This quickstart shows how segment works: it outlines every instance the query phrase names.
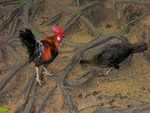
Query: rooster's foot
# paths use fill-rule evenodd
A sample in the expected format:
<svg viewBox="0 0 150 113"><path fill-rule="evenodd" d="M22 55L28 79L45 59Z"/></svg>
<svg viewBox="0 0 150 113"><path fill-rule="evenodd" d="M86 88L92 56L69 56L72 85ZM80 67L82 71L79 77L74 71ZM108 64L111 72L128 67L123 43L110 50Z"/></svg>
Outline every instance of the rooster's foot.
<svg viewBox="0 0 150 113"><path fill-rule="evenodd" d="M40 86L42 82L37 76L36 80L39 84Z"/></svg>
<svg viewBox="0 0 150 113"><path fill-rule="evenodd" d="M43 73L45 77L46 76L48 75L50 76L54 75L47 71L48 70L44 67L43 67L44 71Z"/></svg>

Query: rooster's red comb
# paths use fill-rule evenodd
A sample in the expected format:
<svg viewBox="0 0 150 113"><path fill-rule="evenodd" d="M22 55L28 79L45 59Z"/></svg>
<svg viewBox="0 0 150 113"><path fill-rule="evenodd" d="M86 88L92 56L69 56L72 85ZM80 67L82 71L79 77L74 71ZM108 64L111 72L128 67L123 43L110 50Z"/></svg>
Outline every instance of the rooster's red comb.
<svg viewBox="0 0 150 113"><path fill-rule="evenodd" d="M52 31L56 33L60 33L63 34L64 32L64 31L61 27L57 26L52 26Z"/></svg>

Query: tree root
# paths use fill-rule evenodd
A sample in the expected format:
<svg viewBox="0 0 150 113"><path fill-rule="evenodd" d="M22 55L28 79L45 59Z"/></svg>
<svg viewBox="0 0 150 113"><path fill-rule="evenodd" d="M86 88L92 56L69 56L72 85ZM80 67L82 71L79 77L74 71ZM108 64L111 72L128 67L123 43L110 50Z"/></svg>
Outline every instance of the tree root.
<svg viewBox="0 0 150 113"><path fill-rule="evenodd" d="M69 107L69 111L72 113L77 113L77 108L76 110L75 104L74 106L71 100L71 98L67 92L65 88L64 83L60 83L59 85L61 90L62 90L62 92L64 99L64 103L62 107L63 109L64 104L68 105Z"/></svg>
<svg viewBox="0 0 150 113"><path fill-rule="evenodd" d="M101 34L96 30L96 29L92 23L84 16L82 14L81 19L91 30L94 36L97 36Z"/></svg>
<svg viewBox="0 0 150 113"><path fill-rule="evenodd" d="M38 0L40 1L37 0L36 3L36 4L31 16L30 15L29 21L32 21L34 16L35 16L35 12L36 14L38 7L39 9L40 3L41 5L43 1Z"/></svg>
<svg viewBox="0 0 150 113"><path fill-rule="evenodd" d="M133 24L143 18L149 14L150 14L150 11L147 12L138 18L134 20L133 20L127 24L128 25L124 28L123 33L128 33L129 32L131 28L130 28L132 24Z"/></svg>
<svg viewBox="0 0 150 113"><path fill-rule="evenodd" d="M44 99L42 103L39 108L35 113L40 113L46 102L49 98L51 95L52 97L53 92L56 90L57 86L58 85L54 86L52 90L50 90L48 94Z"/></svg>
<svg viewBox="0 0 150 113"><path fill-rule="evenodd" d="M31 113L32 109L34 105L35 100L35 96L37 87L37 83L35 81L34 83L32 96L32 100L31 98L30 104L28 108L27 113Z"/></svg>
<svg viewBox="0 0 150 113"><path fill-rule="evenodd" d="M140 110L146 109L150 107L150 103L146 104L145 104L134 107L126 108L128 109L118 110L114 110L110 108L103 108L101 107L92 112L93 113L100 113L98 112L107 113L133 113L137 111L140 112Z"/></svg>
<svg viewBox="0 0 150 113"><path fill-rule="evenodd" d="M70 46L74 47L73 48L72 50L68 51L60 51L60 54L63 53L75 52L77 50L79 46L78 44L71 42L70 42L63 40L62 43L63 44Z"/></svg>
<svg viewBox="0 0 150 113"><path fill-rule="evenodd" d="M94 69L90 69L92 70L89 70L85 73L79 77L75 79L77 80L76 81L70 82L71 81L67 81L63 82L66 84L65 85L73 86L77 86L85 83L89 81L95 74L95 70Z"/></svg>
<svg viewBox="0 0 150 113"><path fill-rule="evenodd" d="M6 48L6 50L10 52L14 57L17 57L15 58L19 61L22 61L22 58L11 46L7 45Z"/></svg>
<svg viewBox="0 0 150 113"><path fill-rule="evenodd" d="M113 7L116 18L117 27L119 27L119 22L117 13L117 9L116 4L113 4Z"/></svg>
<svg viewBox="0 0 150 113"><path fill-rule="evenodd" d="M28 61L25 61L21 63L16 66L17 67L13 69L12 72L8 73L6 77L2 80L0 82L0 92L2 90L11 79L18 71L26 65L27 65Z"/></svg>
<svg viewBox="0 0 150 113"><path fill-rule="evenodd" d="M13 37L15 33L17 27L18 21L19 20L18 17L22 11L23 8L21 8L16 14L14 17L13 22L12 20L12 25L10 31L10 37Z"/></svg>
<svg viewBox="0 0 150 113"><path fill-rule="evenodd" d="M14 98L22 96L26 91L28 87L28 85L27 85L22 92L18 94L9 96L2 96L3 99L12 98ZM28 84L29 84L30 80L30 78L28 82L27 84Z"/></svg>
<svg viewBox="0 0 150 113"><path fill-rule="evenodd" d="M150 2L147 0L141 0L143 1L139 0L141 1L135 0L115 0L116 5L118 3L124 2L122 3L132 3L145 4L150 4ZM109 0L113 2L115 1L113 0Z"/></svg>
<svg viewBox="0 0 150 113"><path fill-rule="evenodd" d="M31 29L33 33L35 36L36 37L44 37L42 33L38 32L29 22L29 12L32 4L30 0L28 0L25 6L24 7L25 13L24 11L25 15L24 20L25 28L27 28Z"/></svg>
<svg viewBox="0 0 150 113"><path fill-rule="evenodd" d="M11 27L10 33L10 37L13 37L15 33L17 27L16 27L19 19L18 18L17 16L14 20L13 25Z"/></svg>
<svg viewBox="0 0 150 113"><path fill-rule="evenodd" d="M102 2L101 2L95 1L97 2L91 2L91 3L86 5L86 6L80 8L76 11L74 11L65 7L62 5L56 2L49 2L53 4L60 9L72 15L72 18L68 21L67 22L66 24L65 22L64 28L67 33L67 31L71 26L72 28L72 26L79 18L81 16L81 20L85 23L86 23L86 24L91 30L96 37L98 35L98 31L95 29L94 25L83 16L80 15L83 14L81 13L88 10L93 7L97 5L102 5L100 6L105 7Z"/></svg>
<svg viewBox="0 0 150 113"><path fill-rule="evenodd" d="M0 74L4 71L5 71L14 67L16 65L12 65L10 66L6 66L0 69Z"/></svg>
<svg viewBox="0 0 150 113"><path fill-rule="evenodd" d="M32 76L30 81L28 85L27 83L27 89L24 96L24 100L21 106L18 107L15 111L15 113L23 113L24 110L26 106L27 102L28 101L31 89L35 81L35 72Z"/></svg>
<svg viewBox="0 0 150 113"><path fill-rule="evenodd" d="M74 23L78 20L81 15L81 13L80 13L76 15L72 15L74 16L70 18L69 21L66 21L68 22L64 25L63 29L64 27L65 32L69 30L68 29L72 26L73 26Z"/></svg>
<svg viewBox="0 0 150 113"><path fill-rule="evenodd" d="M82 7L79 7L79 9L75 11L71 10L60 4L54 1L50 1L48 2L53 4L61 10L60 12L64 11L70 14L71 16L69 20L64 25L65 32L67 32L80 18L93 33L93 34L97 37L92 40L86 44L82 44L82 46L80 49L80 45L72 42L63 41L62 43L70 46L74 48L70 51L61 51L61 53L76 52L74 51L78 50L69 62L67 66L61 71L57 73L56 74L52 79L58 84L52 88L49 92L41 104L38 110L36 111L35 111L34 106L34 105L36 98L37 82L35 82L35 71L32 76L30 80L27 84L25 89L19 94L17 96L24 94L24 99L22 103L15 111L15 113L20 113L24 112L26 107L26 109L27 113L32 113L30 112L34 111L37 113L41 112L41 111L44 107L46 102L53 93L57 87L57 85L61 89L64 101L63 105L68 105L70 113L77 113L78 111L75 105L74 105L70 96L66 90L65 85L76 86L83 84L92 79L95 74L95 70L93 69L90 70L85 73L79 77L72 81L67 80L68 76L72 76L68 74L74 67L76 63L78 63L80 59L86 51L90 49L98 46L105 43L110 40L116 38L120 39L124 43L129 43L126 37L122 35L118 34L102 35L101 37L100 34L96 29L92 23L83 15L82 16L83 12L89 10L89 9L98 5L104 7L103 3L98 1L94 2ZM36 13L38 7L40 2L37 1L38 3L37 7L35 7L30 20L30 16L29 18L31 7L33 4L31 0L27 0L25 5L23 4L13 11L10 16L0 27L0 31L2 31L6 25L8 25L13 19L13 24L10 31L10 36L14 36L16 28L20 13L22 12L22 9L24 9L25 18L23 18L24 20L25 27L27 27L31 29L37 38L38 37L43 37L43 34L38 32L32 25L30 22L33 21L32 19ZM26 61L16 65L16 67L10 66L1 69L0 72L12 68L12 72L8 73L6 77L2 80L0 82L0 92L16 73L22 68L27 65L28 61ZM55 21L61 17L61 13L58 13L51 18L42 22L42 25L45 25L50 24ZM14 41L18 41L19 39L14 37L13 38L9 38L6 40L4 42L2 37L2 44L0 41L0 46L4 48L4 45L12 43ZM140 18L128 24L127 26L129 26L133 23L134 23L144 17L144 15ZM20 60L22 60L22 58L18 57L18 55L15 57ZM15 53L16 53L13 48L11 53ZM29 98L32 91L32 97L30 100ZM29 104L28 108L27 109L27 104ZM40 77L41 79L42 75L42 73ZM115 12L117 11L114 8ZM2 3L1 1L0 4ZM146 13L145 16L147 15ZM12 55L15 56L14 54Z"/></svg>
<svg viewBox="0 0 150 113"><path fill-rule="evenodd" d="M22 5L21 5L13 11L12 12L8 19L1 24L0 27L0 31L2 31L6 25L8 25L18 13L19 11L20 13L20 9L21 11L24 5L23 3Z"/></svg>
<svg viewBox="0 0 150 113"><path fill-rule="evenodd" d="M61 13L58 13L52 17L48 19L46 19L40 24L43 25L45 24L46 26L52 23L57 20L61 17Z"/></svg>

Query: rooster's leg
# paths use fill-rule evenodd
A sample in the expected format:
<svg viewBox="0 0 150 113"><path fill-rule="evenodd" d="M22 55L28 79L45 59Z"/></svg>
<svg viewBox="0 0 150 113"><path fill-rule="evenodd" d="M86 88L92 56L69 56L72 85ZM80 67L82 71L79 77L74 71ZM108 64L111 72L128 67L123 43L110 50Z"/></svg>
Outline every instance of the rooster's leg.
<svg viewBox="0 0 150 113"><path fill-rule="evenodd" d="M43 68L44 70L43 74L46 76L48 75L51 76L53 75L49 72L47 70L44 66Z"/></svg>
<svg viewBox="0 0 150 113"><path fill-rule="evenodd" d="M39 69L40 68L36 67L36 80L41 86L41 82L42 82L39 77Z"/></svg>

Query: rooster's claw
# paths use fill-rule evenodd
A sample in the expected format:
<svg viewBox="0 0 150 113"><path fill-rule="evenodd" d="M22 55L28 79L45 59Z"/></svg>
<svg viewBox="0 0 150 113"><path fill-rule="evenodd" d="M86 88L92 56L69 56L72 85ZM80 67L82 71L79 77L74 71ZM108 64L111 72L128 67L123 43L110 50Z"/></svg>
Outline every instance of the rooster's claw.
<svg viewBox="0 0 150 113"><path fill-rule="evenodd" d="M36 80L39 84L40 86L42 82L39 78L38 78L36 78Z"/></svg>
<svg viewBox="0 0 150 113"><path fill-rule="evenodd" d="M48 70L44 67L43 67L44 71L43 73L45 77L46 76L48 75L50 76L54 75L47 71Z"/></svg>

